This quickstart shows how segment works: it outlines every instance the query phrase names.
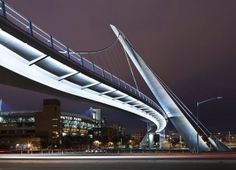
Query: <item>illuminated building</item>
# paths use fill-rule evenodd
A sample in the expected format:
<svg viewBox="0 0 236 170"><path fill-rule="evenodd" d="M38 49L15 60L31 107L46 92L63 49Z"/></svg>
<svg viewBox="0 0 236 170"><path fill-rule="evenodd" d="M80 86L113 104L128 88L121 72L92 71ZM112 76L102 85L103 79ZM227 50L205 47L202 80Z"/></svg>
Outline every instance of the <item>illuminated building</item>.
<svg viewBox="0 0 236 170"><path fill-rule="evenodd" d="M44 148L65 148L69 147L71 148L75 147L79 148L83 143L83 145L88 144L89 140L93 138L93 129L97 129L100 125L94 119L80 115L81 114L61 112L60 107L60 102L55 99L48 99L43 102L43 111L22 111L0 112L0 149L19 149L23 150L27 149L34 150L38 150Z"/></svg>

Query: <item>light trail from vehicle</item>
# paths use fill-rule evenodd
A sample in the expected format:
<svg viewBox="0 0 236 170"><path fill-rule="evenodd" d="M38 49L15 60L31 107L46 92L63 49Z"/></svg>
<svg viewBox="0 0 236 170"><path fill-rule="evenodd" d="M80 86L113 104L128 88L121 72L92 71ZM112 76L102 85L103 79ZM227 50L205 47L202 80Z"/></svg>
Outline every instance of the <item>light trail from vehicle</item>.
<svg viewBox="0 0 236 170"><path fill-rule="evenodd" d="M0 160L6 160L10 159L15 160L69 160L73 159L84 160L84 159L91 160L104 160L102 159L109 160L123 160L127 159L130 160L135 159L133 160L142 159L236 159L236 153L204 153L200 154L182 153L152 153L154 154L142 153L139 154L135 153L131 153L127 154L120 154L116 155L112 154L112 155L107 154L93 155L63 154L1 154L0 156Z"/></svg>

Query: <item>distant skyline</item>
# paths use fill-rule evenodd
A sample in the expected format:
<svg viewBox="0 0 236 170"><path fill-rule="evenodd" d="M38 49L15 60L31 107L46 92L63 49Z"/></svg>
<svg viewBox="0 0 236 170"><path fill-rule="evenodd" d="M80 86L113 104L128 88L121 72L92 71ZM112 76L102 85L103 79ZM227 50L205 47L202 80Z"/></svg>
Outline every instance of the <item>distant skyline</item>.
<svg viewBox="0 0 236 170"><path fill-rule="evenodd" d="M235 48L236 40L236 10L235 12L236 1L232 0L220 1L222 0L202 0L198 1L182 0L177 1L175 0L128 0L124 1L118 0L52 0L48 1L44 0L39 1L25 0L18 1L12 0L6 0L6 2L21 14L30 19L41 28L50 33L65 44L77 51L91 50L103 48L115 40L115 37L108 24L113 24L120 28L131 42L146 62L164 81L175 93L192 111L196 112L196 102L215 96L223 96L223 100L210 102L203 105L199 108L200 119L211 131L221 129L226 131L231 130L236 131L235 121L236 119L235 107L236 103L236 78L235 74L236 52ZM3 98L13 108L28 108L37 109L41 107L40 103L43 98L52 96L0 85L0 98ZM78 102L62 98L63 102L63 109L76 111ZM139 75L134 71L140 83L141 90L150 95L150 92ZM127 78L127 68L115 72L117 76ZM108 69L112 69L117 70L117 67L114 62L109 61L111 65ZM119 121L122 122L126 121L124 114ZM130 126L134 128L137 121ZM28 105L29 101L33 102ZM21 101L17 101L20 97Z"/></svg>

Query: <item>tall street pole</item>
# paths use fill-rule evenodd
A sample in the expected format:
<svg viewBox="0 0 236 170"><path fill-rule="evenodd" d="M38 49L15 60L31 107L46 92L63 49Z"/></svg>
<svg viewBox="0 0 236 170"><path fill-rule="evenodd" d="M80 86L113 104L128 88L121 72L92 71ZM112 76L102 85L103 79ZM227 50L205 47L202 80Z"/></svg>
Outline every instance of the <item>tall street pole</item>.
<svg viewBox="0 0 236 170"><path fill-rule="evenodd" d="M199 153L199 105L203 104L204 103L210 102L210 101L222 99L223 97L218 96L216 97L209 98L205 100L198 102L197 100L197 107L196 110L197 108L196 112L197 124L197 143L196 152Z"/></svg>

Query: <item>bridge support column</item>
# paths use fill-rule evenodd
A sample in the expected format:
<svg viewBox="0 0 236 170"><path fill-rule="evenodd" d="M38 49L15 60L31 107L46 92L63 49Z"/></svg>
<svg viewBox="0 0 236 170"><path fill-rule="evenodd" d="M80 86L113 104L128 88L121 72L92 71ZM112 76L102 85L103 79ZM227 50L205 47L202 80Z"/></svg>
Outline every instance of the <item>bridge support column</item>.
<svg viewBox="0 0 236 170"><path fill-rule="evenodd" d="M140 143L140 148L143 149L153 149L154 147L154 133L147 132L147 133L144 137Z"/></svg>
<svg viewBox="0 0 236 170"><path fill-rule="evenodd" d="M140 143L140 148L145 149L153 149L154 147L154 135L155 133L153 131L153 126L148 123L147 124L147 132L146 134Z"/></svg>
<svg viewBox="0 0 236 170"><path fill-rule="evenodd" d="M148 133L148 145L149 149L155 148L154 147L154 133Z"/></svg>
<svg viewBox="0 0 236 170"><path fill-rule="evenodd" d="M159 134L159 149L163 149L163 144L165 140L165 130L163 130L157 134Z"/></svg>
<svg viewBox="0 0 236 170"><path fill-rule="evenodd" d="M172 98L163 86L163 82L160 80L158 78L146 64L139 54L135 51L130 43L126 38L123 33L116 28L116 27L111 25L111 27L118 38L124 49L127 53L129 57L141 75L150 89L154 96L157 100L166 114L166 115L172 123L188 145L189 149L193 151L196 147L198 144L199 148L199 151L203 151L204 152L209 151L209 147L207 145L200 136L198 143L196 136L197 136L197 132L195 129L188 120Z"/></svg>

